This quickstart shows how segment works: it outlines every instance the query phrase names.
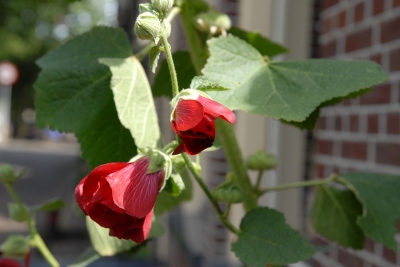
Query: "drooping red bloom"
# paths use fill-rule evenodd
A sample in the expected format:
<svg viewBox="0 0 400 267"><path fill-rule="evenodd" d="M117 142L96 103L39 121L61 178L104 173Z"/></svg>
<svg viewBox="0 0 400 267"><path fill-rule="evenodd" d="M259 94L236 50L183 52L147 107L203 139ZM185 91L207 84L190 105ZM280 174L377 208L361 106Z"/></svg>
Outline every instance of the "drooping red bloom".
<svg viewBox="0 0 400 267"><path fill-rule="evenodd" d="M143 156L130 163L110 163L98 166L77 185L75 192L76 200L82 211L101 226L110 229L109 235L119 238L126 239L130 239L138 243L144 242L149 235L152 223L153 210L158 192L162 186L164 181L164 168L148 174L148 169L150 161L150 156Z"/></svg>
<svg viewBox="0 0 400 267"><path fill-rule="evenodd" d="M182 143L177 147L173 153L174 155L185 151L187 154L194 155L199 153L213 144L215 137L215 126L214 121L219 117L233 124L236 122L236 116L231 110L217 102L201 95L200 95L195 99L180 99L177 104L172 115L172 121L171 121L173 130L178 134L182 141Z"/></svg>
<svg viewBox="0 0 400 267"><path fill-rule="evenodd" d="M2 258L4 259L0 259L0 267L22 267L22 266L18 261L8 258Z"/></svg>

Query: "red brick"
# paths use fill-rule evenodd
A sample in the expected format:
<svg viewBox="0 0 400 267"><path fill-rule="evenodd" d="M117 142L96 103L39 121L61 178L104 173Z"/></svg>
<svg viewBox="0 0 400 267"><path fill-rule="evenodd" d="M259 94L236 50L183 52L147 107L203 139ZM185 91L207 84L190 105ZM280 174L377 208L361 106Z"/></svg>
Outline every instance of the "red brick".
<svg viewBox="0 0 400 267"><path fill-rule="evenodd" d="M318 125L318 129L326 129L326 119L327 121L326 117L319 117L317 124Z"/></svg>
<svg viewBox="0 0 400 267"><path fill-rule="evenodd" d="M337 4L339 1L340 0L323 0L323 6L322 4L323 9L326 9L332 6Z"/></svg>
<svg viewBox="0 0 400 267"><path fill-rule="evenodd" d="M374 0L373 3L373 14L376 15L382 13L384 11L384 7L385 1L383 0Z"/></svg>
<svg viewBox="0 0 400 267"><path fill-rule="evenodd" d="M327 32L331 31L331 19L329 18L324 20L323 19L322 26L322 33L329 33Z"/></svg>
<svg viewBox="0 0 400 267"><path fill-rule="evenodd" d="M381 54L374 54L376 55L372 55L370 58L370 60L374 61L379 64L381 65L382 59L382 58Z"/></svg>
<svg viewBox="0 0 400 267"><path fill-rule="evenodd" d="M377 159L375 160L379 163L400 166L400 146L399 144L389 143L378 143L376 149L377 153L376 155Z"/></svg>
<svg viewBox="0 0 400 267"><path fill-rule="evenodd" d="M365 249L371 252L375 252L374 251L375 242L369 239L365 239L364 244L364 249Z"/></svg>
<svg viewBox="0 0 400 267"><path fill-rule="evenodd" d="M317 143L318 153L322 154L326 154L331 155L333 152L333 142L330 140L318 140Z"/></svg>
<svg viewBox="0 0 400 267"><path fill-rule="evenodd" d="M396 264L397 258L396 253L391 250L385 247L383 247L383 258L390 262L394 264Z"/></svg>
<svg viewBox="0 0 400 267"><path fill-rule="evenodd" d="M363 262L358 256L348 253L348 252L341 249L339 249L338 252L338 261L345 266L363 266Z"/></svg>
<svg viewBox="0 0 400 267"><path fill-rule="evenodd" d="M396 71L400 70L400 49L397 49L390 52L390 71ZM399 25L399 32L400 30L400 23Z"/></svg>
<svg viewBox="0 0 400 267"><path fill-rule="evenodd" d="M378 119L379 119L378 115L369 115L368 118L368 133L378 133L379 126L378 125Z"/></svg>
<svg viewBox="0 0 400 267"><path fill-rule="evenodd" d="M346 37L346 52L349 52L357 50L371 46L372 42L372 33L371 28L367 28L369 29L362 30L351 34Z"/></svg>
<svg viewBox="0 0 400 267"><path fill-rule="evenodd" d="M341 129L341 121L342 121L340 116L339 116L335 118L335 130L340 131Z"/></svg>
<svg viewBox="0 0 400 267"><path fill-rule="evenodd" d="M367 144L364 142L346 142L346 141L342 143L342 156L346 158L350 158L360 160L366 160L367 158Z"/></svg>
<svg viewBox="0 0 400 267"><path fill-rule="evenodd" d="M393 7L395 7L400 6L400 0L393 0Z"/></svg>
<svg viewBox="0 0 400 267"><path fill-rule="evenodd" d="M390 102L391 91L390 84L386 83L386 84L379 85L372 88L372 92L361 96L360 99L360 105L364 105L385 104Z"/></svg>
<svg viewBox="0 0 400 267"><path fill-rule="evenodd" d="M398 39L400 39L400 16L397 17L389 21L382 23L381 28L381 42L383 43L391 41Z"/></svg>
<svg viewBox="0 0 400 267"><path fill-rule="evenodd" d="M354 9L354 18L355 22L359 22L359 21L363 20L364 16L364 3L359 3L361 4L356 5Z"/></svg>
<svg viewBox="0 0 400 267"><path fill-rule="evenodd" d="M354 115L353 115L351 116L350 117L350 130L351 132L355 132L359 131L359 121L358 116Z"/></svg>
<svg viewBox="0 0 400 267"><path fill-rule="evenodd" d="M340 12L338 16L339 16L339 28L341 28L345 26L346 24L346 11L341 11L343 12Z"/></svg>
<svg viewBox="0 0 400 267"><path fill-rule="evenodd" d="M321 50L321 54L320 56L324 58L326 57L330 57L335 55L336 53L336 40L334 40L326 44L322 45Z"/></svg>
<svg viewBox="0 0 400 267"><path fill-rule="evenodd" d="M387 133L390 134L400 134L400 113L391 113L387 115Z"/></svg>

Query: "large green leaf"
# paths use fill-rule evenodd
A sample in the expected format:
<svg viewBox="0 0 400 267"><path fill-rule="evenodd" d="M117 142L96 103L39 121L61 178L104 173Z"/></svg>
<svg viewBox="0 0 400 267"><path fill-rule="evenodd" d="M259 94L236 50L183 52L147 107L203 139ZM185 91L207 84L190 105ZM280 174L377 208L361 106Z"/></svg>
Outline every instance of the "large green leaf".
<svg viewBox="0 0 400 267"><path fill-rule="evenodd" d="M173 209L179 205L182 202L190 200L192 197L192 182L189 176L188 170L184 169L180 174L181 177L185 187L178 196L173 196L165 190L162 191L158 196L156 202L155 208L154 210L155 214L159 215L167 211L169 211Z"/></svg>
<svg viewBox="0 0 400 267"><path fill-rule="evenodd" d="M232 35L211 39L208 43L211 56L202 72L212 79L227 81L231 80L241 83L236 89L224 91L210 91L209 95L219 102L232 109L237 109L288 121L303 121L317 108L324 102L337 97L341 97L387 80L387 76L376 63L367 61L312 60L278 62L268 61L252 46Z"/></svg>
<svg viewBox="0 0 400 267"><path fill-rule="evenodd" d="M275 210L264 207L254 209L248 212L242 220L240 227L241 232L238 236L238 240L232 244L232 249L241 261L247 265L264 267L268 264L279 265L283 265L296 262L310 258L314 253L314 249L298 232L288 226L285 222L283 214Z"/></svg>
<svg viewBox="0 0 400 267"><path fill-rule="evenodd" d="M272 57L276 55L285 53L289 52L289 50L281 45L272 41L267 38L262 36L260 33L256 32L249 32L236 27L231 27L231 29L227 32L236 36L250 44L256 49L263 55L270 57Z"/></svg>
<svg viewBox="0 0 400 267"><path fill-rule="evenodd" d="M348 185L353 191L364 206L363 214L358 218L357 223L363 231L366 236L385 245L392 250L397 251L397 244L394 237L397 232L396 226L398 221L400 218L400 176L369 173L348 173L350 174L341 175L342 181Z"/></svg>
<svg viewBox="0 0 400 267"><path fill-rule="evenodd" d="M118 114L121 122L131 133L135 141L136 147L156 147L157 143L160 138L160 133L157 115L150 87L146 74L140 62L134 57L130 57L125 59L115 58L103 58L98 61L110 67L112 74L111 85Z"/></svg>
<svg viewBox="0 0 400 267"><path fill-rule="evenodd" d="M41 127L47 126L51 129L66 132L74 132L80 141L83 158L87 160L92 169L100 164L112 161L128 161L136 152L134 142L128 131L119 122L110 85L111 72L108 68L98 62L98 58L107 57L127 58L132 54L129 42L124 32L119 29L100 27L95 27L91 31L72 39L62 46L46 55L37 61L42 70L34 86L36 90L35 104L37 113L37 124Z"/></svg>
<svg viewBox="0 0 400 267"><path fill-rule="evenodd" d="M362 214L362 206L350 190L340 190L326 185L318 186L318 188L313 206L311 218L314 227L317 232L332 240L337 242L345 247L350 247L356 249L363 249L364 236L362 231L356 223L357 217Z"/></svg>
<svg viewBox="0 0 400 267"><path fill-rule="evenodd" d="M191 61L189 52L185 51L178 51L172 54L174 63L176 69L179 86L180 89L185 89L189 88L192 78L196 76L196 72ZM170 75L167 63L165 59L161 64L159 71L156 76L152 87L153 95L154 97L165 96L172 99L172 88Z"/></svg>

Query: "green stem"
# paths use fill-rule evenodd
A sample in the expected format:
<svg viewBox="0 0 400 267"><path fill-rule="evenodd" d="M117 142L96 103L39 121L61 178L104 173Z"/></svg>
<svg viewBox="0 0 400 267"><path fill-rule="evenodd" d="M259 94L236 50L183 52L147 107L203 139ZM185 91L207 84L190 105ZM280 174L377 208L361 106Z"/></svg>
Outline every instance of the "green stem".
<svg viewBox="0 0 400 267"><path fill-rule="evenodd" d="M231 204L232 203L227 203L227 206L225 211L223 215L224 218L228 218L230 212Z"/></svg>
<svg viewBox="0 0 400 267"><path fill-rule="evenodd" d="M204 192L216 211L224 225L234 233L239 234L240 230L235 227L224 215L224 214L218 204L218 203L213 197L210 191L204 181L200 175L196 170L191 160L187 154L186 153L182 153L182 155L189 169L193 175L195 179Z"/></svg>
<svg viewBox="0 0 400 267"><path fill-rule="evenodd" d="M307 181L300 182L294 183L285 184L276 186L277 187L268 188L261 191L260 192L259 194L262 195L262 194L274 191L280 191L284 190L297 188L304 187L315 186L327 184L336 180L337 179L337 175L333 175L329 177L324 179Z"/></svg>
<svg viewBox="0 0 400 267"><path fill-rule="evenodd" d="M169 154L173 152L178 145L178 142L175 140L171 142L162 148L162 151L167 154Z"/></svg>
<svg viewBox="0 0 400 267"><path fill-rule="evenodd" d="M11 185L6 183L4 183L5 186L7 190L13 199L17 204L28 226L29 230L37 248L38 248L43 256L48 262L52 267L60 267L60 265L49 250L41 237L37 231L33 223L30 218L28 213L26 209L20 200L18 196Z"/></svg>
<svg viewBox="0 0 400 267"><path fill-rule="evenodd" d="M256 185L255 184L254 191L257 192L261 189L260 188L262 179L262 176L264 172L264 170L260 170L258 174Z"/></svg>
<svg viewBox="0 0 400 267"><path fill-rule="evenodd" d="M217 130L221 140L224 146L225 154L227 158L229 164L232 170L236 175L238 184L245 193L245 198L243 202L246 211L256 208L258 205L257 201L257 197L250 182L239 145L235 135L234 130L232 125L222 120L218 119L216 122Z"/></svg>
<svg viewBox="0 0 400 267"><path fill-rule="evenodd" d="M173 96L175 96L179 93L179 89L176 71L175 68L171 52L171 49L166 37L162 34L160 38L161 43L164 49L164 51L168 65L170 73L172 86L173 92Z"/></svg>

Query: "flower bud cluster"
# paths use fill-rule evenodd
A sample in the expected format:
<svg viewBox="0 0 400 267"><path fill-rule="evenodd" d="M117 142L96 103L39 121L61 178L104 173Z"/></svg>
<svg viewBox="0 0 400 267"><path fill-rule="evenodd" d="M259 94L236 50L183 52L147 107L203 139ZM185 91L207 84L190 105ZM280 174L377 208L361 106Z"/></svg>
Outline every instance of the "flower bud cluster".
<svg viewBox="0 0 400 267"><path fill-rule="evenodd" d="M160 35L164 35L167 39L169 36L171 31L171 27L170 22L164 19L169 12L172 8L174 0L152 0L152 4L140 4L139 9L140 13L135 23L135 32L138 37L143 40L152 40L157 44L160 36Z"/></svg>

